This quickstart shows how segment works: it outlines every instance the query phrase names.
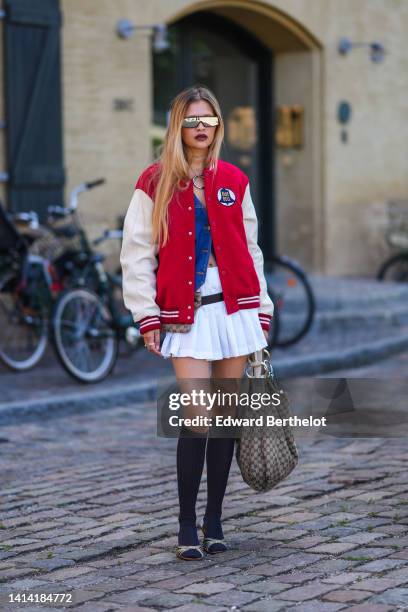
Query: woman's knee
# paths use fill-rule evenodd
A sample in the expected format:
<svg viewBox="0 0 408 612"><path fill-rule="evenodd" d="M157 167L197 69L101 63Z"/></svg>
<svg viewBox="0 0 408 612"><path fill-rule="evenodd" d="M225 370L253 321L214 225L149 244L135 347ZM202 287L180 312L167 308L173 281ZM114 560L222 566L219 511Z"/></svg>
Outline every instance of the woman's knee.
<svg viewBox="0 0 408 612"><path fill-rule="evenodd" d="M245 367L248 357L246 354L241 356L235 357L218 360L212 362L212 377L216 379L218 378L221 379L241 379L244 373Z"/></svg>
<svg viewBox="0 0 408 612"><path fill-rule="evenodd" d="M209 361L201 359L197 359L190 357L172 357L172 363L177 379L203 379L211 377L211 365Z"/></svg>

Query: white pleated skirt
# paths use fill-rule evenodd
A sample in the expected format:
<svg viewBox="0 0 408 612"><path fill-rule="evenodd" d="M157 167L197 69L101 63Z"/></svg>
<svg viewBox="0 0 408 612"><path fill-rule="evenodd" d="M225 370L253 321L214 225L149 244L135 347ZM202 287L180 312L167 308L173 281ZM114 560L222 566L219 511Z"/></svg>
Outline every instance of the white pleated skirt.
<svg viewBox="0 0 408 612"><path fill-rule="evenodd" d="M216 360L250 354L267 346L267 342L258 316L259 308L242 309L232 314L227 314L224 300L200 306L195 312L195 319L189 332L167 332L162 344L161 351L164 358L189 356L197 359ZM200 289L203 296L221 292L222 288L217 265L207 268L205 281Z"/></svg>

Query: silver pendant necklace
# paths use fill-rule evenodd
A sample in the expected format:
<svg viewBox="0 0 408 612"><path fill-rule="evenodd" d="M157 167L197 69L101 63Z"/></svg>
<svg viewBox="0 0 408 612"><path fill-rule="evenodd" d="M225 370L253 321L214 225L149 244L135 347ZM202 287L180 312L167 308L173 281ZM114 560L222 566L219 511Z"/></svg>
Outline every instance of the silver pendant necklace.
<svg viewBox="0 0 408 612"><path fill-rule="evenodd" d="M194 186L199 189L204 189L204 176L202 175L196 175L192 177L193 184ZM202 183L201 185L196 183L196 179L202 179Z"/></svg>

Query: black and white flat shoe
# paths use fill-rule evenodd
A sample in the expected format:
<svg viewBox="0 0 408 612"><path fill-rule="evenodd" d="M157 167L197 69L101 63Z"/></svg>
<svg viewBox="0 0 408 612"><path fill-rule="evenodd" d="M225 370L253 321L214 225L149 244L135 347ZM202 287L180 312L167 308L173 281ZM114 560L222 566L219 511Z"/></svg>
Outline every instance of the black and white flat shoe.
<svg viewBox="0 0 408 612"><path fill-rule="evenodd" d="M186 560L194 560L192 561L200 560L204 558L204 556L201 545L178 545L176 548L176 556L181 559Z"/></svg>
<svg viewBox="0 0 408 612"><path fill-rule="evenodd" d="M204 537L202 546L204 551L210 554L214 554L224 552L228 550L228 549L223 539L210 538L206 536L205 527L202 525L201 527Z"/></svg>

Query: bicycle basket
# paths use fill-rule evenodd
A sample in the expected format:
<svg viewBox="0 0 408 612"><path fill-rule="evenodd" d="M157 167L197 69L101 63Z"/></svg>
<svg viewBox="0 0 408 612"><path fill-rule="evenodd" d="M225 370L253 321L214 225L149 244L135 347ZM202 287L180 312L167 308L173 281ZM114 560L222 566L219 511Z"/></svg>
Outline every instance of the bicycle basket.
<svg viewBox="0 0 408 612"><path fill-rule="evenodd" d="M14 252L22 255L27 252L27 243L17 230L12 222L9 218L1 203L0 204L0 253L10 253Z"/></svg>
<svg viewBox="0 0 408 612"><path fill-rule="evenodd" d="M53 261L64 252L64 247L61 242L50 229L44 226L40 226L37 232L37 238L30 247L30 253L41 257L48 260Z"/></svg>
<svg viewBox="0 0 408 612"><path fill-rule="evenodd" d="M71 221L72 220L62 219L53 219L48 221L48 226L52 231L55 237L58 239L60 247L60 251L58 255L65 252L72 252L76 251L81 252L83 248L80 231L76 224Z"/></svg>

